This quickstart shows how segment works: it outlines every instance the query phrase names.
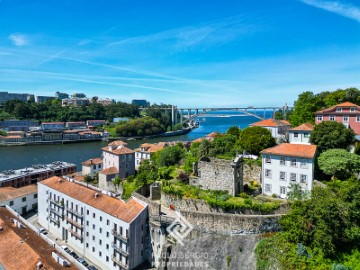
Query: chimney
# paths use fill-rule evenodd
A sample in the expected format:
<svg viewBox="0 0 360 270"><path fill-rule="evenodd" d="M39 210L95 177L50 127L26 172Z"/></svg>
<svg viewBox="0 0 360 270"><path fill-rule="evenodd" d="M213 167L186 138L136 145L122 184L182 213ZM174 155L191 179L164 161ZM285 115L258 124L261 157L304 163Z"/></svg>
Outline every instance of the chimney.
<svg viewBox="0 0 360 270"><path fill-rule="evenodd" d="M94 194L95 198L99 197L100 194L98 193L96 193Z"/></svg>
<svg viewBox="0 0 360 270"><path fill-rule="evenodd" d="M91 166L93 164L93 160L91 159L89 159L90 163Z"/></svg>

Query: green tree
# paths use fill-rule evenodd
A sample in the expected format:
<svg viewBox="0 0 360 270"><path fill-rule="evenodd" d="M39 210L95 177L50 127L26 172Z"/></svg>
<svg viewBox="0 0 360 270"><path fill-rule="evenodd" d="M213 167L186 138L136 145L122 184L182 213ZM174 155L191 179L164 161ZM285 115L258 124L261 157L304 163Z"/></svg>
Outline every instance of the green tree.
<svg viewBox="0 0 360 270"><path fill-rule="evenodd" d="M84 182L86 183L90 183L92 181L92 177L89 175L85 175L84 178Z"/></svg>
<svg viewBox="0 0 360 270"><path fill-rule="evenodd" d="M299 95L297 101L295 101L293 110L292 111L289 118L290 121L293 126L297 126L299 125L307 122L314 123L315 119L314 112L315 112L320 109L322 105L321 101L318 97L313 94L313 92L307 91Z"/></svg>
<svg viewBox="0 0 360 270"><path fill-rule="evenodd" d="M300 184L298 183L291 183L289 187L289 192L288 190L287 196L290 201L301 200L307 199L309 196L309 192L305 191L303 191Z"/></svg>
<svg viewBox="0 0 360 270"><path fill-rule="evenodd" d="M275 139L272 137L271 133L268 129L260 127L248 127L243 130L240 136L239 141L240 146L246 151L251 154L258 155L263 150L270 147L274 146L276 143Z"/></svg>
<svg viewBox="0 0 360 270"><path fill-rule="evenodd" d="M158 152L157 161L158 166L161 167L166 166L170 166L178 164L181 159L185 157L185 150L182 144L181 143L174 146L167 147L162 150Z"/></svg>
<svg viewBox="0 0 360 270"><path fill-rule="evenodd" d="M346 149L352 142L354 138L354 134L352 130L346 128L343 124L333 121L325 121L315 126L315 127L311 134L310 139L311 143L317 145L319 152L323 152L327 150L337 148L342 149Z"/></svg>
<svg viewBox="0 0 360 270"><path fill-rule="evenodd" d="M335 177L339 179L346 179L355 173L358 173L360 170L360 156L350 153L343 149L331 149L324 152L319 156L318 160L319 168L326 174Z"/></svg>
<svg viewBox="0 0 360 270"><path fill-rule="evenodd" d="M236 137L239 137L241 133L241 129L237 126L233 126L231 127L226 131L226 135L232 135Z"/></svg>
<svg viewBox="0 0 360 270"><path fill-rule="evenodd" d="M118 176L113 179L113 183L116 189L117 188L118 189L119 188L122 181L120 177Z"/></svg>

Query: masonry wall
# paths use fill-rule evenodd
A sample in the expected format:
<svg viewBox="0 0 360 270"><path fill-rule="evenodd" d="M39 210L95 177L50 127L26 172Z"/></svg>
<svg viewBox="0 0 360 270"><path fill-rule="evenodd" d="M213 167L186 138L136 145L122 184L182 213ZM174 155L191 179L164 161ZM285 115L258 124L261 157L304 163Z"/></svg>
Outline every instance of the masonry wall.
<svg viewBox="0 0 360 270"><path fill-rule="evenodd" d="M259 166L255 164L249 164L244 162L244 169L243 171L244 183L251 181L255 181L259 183L261 183L261 166Z"/></svg>

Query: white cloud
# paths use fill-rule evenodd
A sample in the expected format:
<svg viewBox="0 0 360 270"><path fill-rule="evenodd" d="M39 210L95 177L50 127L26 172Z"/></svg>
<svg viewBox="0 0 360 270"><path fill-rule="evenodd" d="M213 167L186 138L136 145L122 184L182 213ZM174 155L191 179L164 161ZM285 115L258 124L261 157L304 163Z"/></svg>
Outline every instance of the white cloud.
<svg viewBox="0 0 360 270"><path fill-rule="evenodd" d="M316 7L327 11L332 12L345 17L349 18L358 22L360 22L360 8L355 6L338 1L332 1L312 0L299 0L302 2L308 5Z"/></svg>
<svg viewBox="0 0 360 270"><path fill-rule="evenodd" d="M13 42L13 44L19 47L24 46L28 44L28 40L26 36L22 34L16 33L14 33L12 34L7 38Z"/></svg>

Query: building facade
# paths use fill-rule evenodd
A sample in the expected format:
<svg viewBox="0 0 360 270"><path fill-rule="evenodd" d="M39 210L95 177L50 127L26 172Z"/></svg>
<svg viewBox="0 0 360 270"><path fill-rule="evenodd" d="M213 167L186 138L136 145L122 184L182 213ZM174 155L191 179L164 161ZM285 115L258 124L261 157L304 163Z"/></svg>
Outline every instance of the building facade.
<svg viewBox="0 0 360 270"><path fill-rule="evenodd" d="M299 126L288 130L289 142L291 143L310 144L310 135L314 127L313 125L309 123L306 123Z"/></svg>
<svg viewBox="0 0 360 270"><path fill-rule="evenodd" d="M276 139L285 139L288 131L291 127L291 125L288 121L284 120L267 119L248 125L252 127L256 126L261 127L268 129L271 133L272 137Z"/></svg>
<svg viewBox="0 0 360 270"><path fill-rule="evenodd" d="M138 169L140 165L142 160L149 160L152 153L154 153L163 149L168 145L166 142L160 142L155 144L145 143L140 145L140 147L134 150L135 152L135 167L136 171Z"/></svg>
<svg viewBox="0 0 360 270"><path fill-rule="evenodd" d="M93 158L95 159L90 159L82 163L82 175L88 175L92 177L94 177L95 173L100 172L103 168L103 160L100 158Z"/></svg>
<svg viewBox="0 0 360 270"><path fill-rule="evenodd" d="M32 210L37 210L38 203L37 186L33 184L19 188L7 187L0 188L0 207L7 205L19 214L21 215L26 213Z"/></svg>
<svg viewBox="0 0 360 270"><path fill-rule="evenodd" d="M79 254L88 259L95 264L101 269L133 269L143 263L146 257L146 238L148 234L147 223L148 216L147 205L143 202L135 198L131 198L126 202L106 194L98 190L92 189L80 184L69 178L53 177L38 183L38 198L39 202L38 221L43 227L60 239L67 241L67 244Z"/></svg>
<svg viewBox="0 0 360 270"><path fill-rule="evenodd" d="M34 98L34 95L30 94L22 93L14 93L4 92L0 92L0 104L4 103L9 100L16 99L20 100L25 102L31 99L32 98Z"/></svg>
<svg viewBox="0 0 360 270"><path fill-rule="evenodd" d="M303 191L311 191L313 187L314 165L316 154L316 145L285 143L266 149L262 151L262 190L265 195L275 195L281 198L286 198L289 190L290 184L299 184Z"/></svg>
<svg viewBox="0 0 360 270"><path fill-rule="evenodd" d="M344 126L353 130L355 134L360 135L360 106L350 102L343 102L345 103L338 104L330 108L329 108L315 112L315 123L318 124L324 121L335 121L344 124Z"/></svg>

